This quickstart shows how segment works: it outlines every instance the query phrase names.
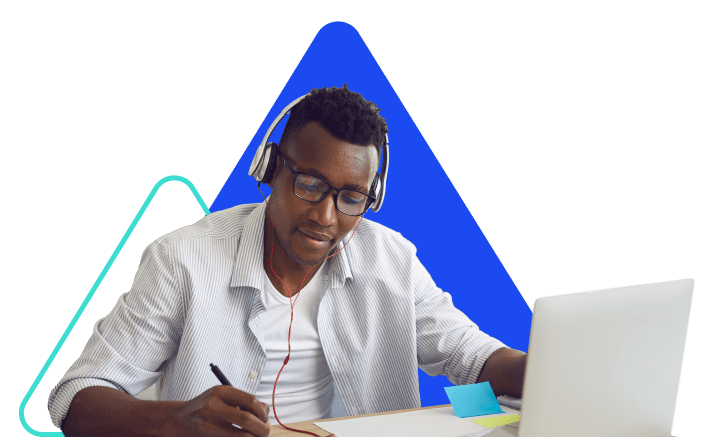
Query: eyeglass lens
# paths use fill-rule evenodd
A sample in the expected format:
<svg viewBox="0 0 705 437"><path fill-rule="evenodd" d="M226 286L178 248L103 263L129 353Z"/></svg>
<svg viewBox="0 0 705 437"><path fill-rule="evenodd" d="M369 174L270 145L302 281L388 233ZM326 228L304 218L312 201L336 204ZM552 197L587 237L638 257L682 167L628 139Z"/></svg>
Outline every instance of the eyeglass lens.
<svg viewBox="0 0 705 437"><path fill-rule="evenodd" d="M304 174L298 174L294 184L294 191L297 196L307 201L316 202L320 201L327 193L330 187L326 182L312 176ZM345 214L355 216L363 213L367 202L368 196L358 192L350 190L339 190L337 197L337 207L339 211Z"/></svg>

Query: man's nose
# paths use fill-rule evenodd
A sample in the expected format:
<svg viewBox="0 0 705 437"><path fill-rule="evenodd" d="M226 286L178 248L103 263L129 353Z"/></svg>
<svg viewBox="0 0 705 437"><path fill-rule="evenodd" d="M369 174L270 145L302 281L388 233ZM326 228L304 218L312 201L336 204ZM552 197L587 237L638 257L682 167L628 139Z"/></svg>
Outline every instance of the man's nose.
<svg viewBox="0 0 705 437"><path fill-rule="evenodd" d="M331 190L322 200L314 204L310 216L310 218L318 223L322 226L330 226L336 223L337 219L337 211L335 205L335 198L337 194L335 191Z"/></svg>

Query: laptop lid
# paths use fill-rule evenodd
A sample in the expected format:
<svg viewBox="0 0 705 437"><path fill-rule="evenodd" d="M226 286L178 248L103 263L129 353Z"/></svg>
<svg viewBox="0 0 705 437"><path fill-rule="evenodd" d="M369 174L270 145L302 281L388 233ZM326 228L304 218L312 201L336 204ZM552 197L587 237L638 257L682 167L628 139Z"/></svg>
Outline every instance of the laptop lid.
<svg viewBox="0 0 705 437"><path fill-rule="evenodd" d="M536 300L532 322L522 406L522 417L518 437L629 437L670 437L694 281L689 279L675 281L543 298Z"/></svg>

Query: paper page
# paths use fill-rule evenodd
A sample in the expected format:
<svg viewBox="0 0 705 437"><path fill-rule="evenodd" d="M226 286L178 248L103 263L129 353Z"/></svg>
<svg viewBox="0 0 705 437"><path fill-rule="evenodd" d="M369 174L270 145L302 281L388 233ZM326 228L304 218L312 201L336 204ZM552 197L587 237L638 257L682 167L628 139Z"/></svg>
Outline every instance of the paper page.
<svg viewBox="0 0 705 437"><path fill-rule="evenodd" d="M451 406L447 407L427 409L409 412L326 422L313 422L319 427L339 437L367 437L371 436L398 437L479 437L492 432L494 428L487 428L472 422L470 418L459 418L455 414ZM510 414L520 414L519 411L506 407L501 407L505 413L474 417L473 419L480 417L492 417Z"/></svg>

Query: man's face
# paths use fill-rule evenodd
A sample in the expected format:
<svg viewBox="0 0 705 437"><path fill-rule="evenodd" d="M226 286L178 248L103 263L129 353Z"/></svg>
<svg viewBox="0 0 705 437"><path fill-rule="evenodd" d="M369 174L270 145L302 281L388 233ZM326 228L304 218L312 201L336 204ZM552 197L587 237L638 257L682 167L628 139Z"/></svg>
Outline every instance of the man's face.
<svg viewBox="0 0 705 437"><path fill-rule="evenodd" d="M322 261L344 236L350 232L357 223L359 217L348 216L338 211L335 206L336 191L331 189L324 199L317 203L308 202L296 196L293 191L294 174L285 167L280 156L272 182L273 189L269 204L276 238L290 258L296 262L305 265L313 265ZM317 122L310 122L300 129L292 141L282 145L281 149L289 164L294 170L315 176L338 188L354 189L365 193L369 192L377 167L377 153L374 146L361 146L348 143L333 136Z"/></svg>

